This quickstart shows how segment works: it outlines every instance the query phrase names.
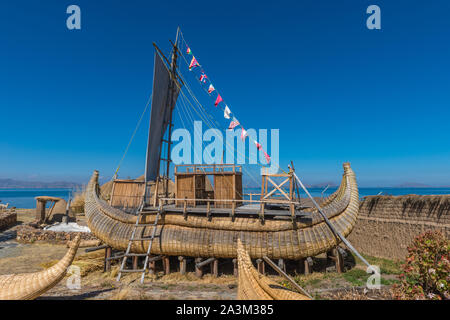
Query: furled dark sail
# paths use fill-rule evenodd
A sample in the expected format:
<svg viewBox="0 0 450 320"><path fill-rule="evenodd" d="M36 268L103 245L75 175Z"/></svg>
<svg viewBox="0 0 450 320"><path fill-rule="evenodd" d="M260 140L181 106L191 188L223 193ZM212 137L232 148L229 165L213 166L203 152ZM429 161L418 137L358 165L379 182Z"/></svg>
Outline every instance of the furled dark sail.
<svg viewBox="0 0 450 320"><path fill-rule="evenodd" d="M168 125L171 118L171 114L176 103L180 88L175 81L171 79L170 72L159 54L155 51L154 68L153 89L151 110L149 131L145 175L146 181L155 181L159 174L159 163L162 140Z"/></svg>

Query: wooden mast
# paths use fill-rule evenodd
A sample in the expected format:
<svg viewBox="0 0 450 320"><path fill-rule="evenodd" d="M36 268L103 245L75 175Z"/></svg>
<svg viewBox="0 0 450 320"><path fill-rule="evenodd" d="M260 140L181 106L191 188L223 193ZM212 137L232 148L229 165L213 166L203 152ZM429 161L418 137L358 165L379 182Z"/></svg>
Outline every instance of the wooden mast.
<svg viewBox="0 0 450 320"><path fill-rule="evenodd" d="M173 110L175 107L175 105L171 106L169 122L168 127L169 125L168 132L167 143L168 145L166 157L166 169L164 183L165 183L164 187L165 191L165 197L168 198L169 192L169 177L171 157L170 156L172 142L171 141L171 137L173 125L172 120L173 114ZM178 53L178 44L180 29L178 26L175 43L173 46L173 49L171 65L171 76L172 80L170 86L170 98L169 100L170 104L173 100L173 97L175 89L176 73Z"/></svg>

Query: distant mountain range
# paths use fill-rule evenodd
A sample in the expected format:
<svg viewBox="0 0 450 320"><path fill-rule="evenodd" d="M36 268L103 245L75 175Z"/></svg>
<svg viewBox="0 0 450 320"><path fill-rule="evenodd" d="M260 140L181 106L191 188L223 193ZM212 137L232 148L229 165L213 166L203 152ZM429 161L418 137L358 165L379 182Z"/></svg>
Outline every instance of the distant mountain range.
<svg viewBox="0 0 450 320"><path fill-rule="evenodd" d="M0 188L76 188L80 187L80 184L69 182L64 181L50 182L24 181L16 180L12 179L0 179Z"/></svg>
<svg viewBox="0 0 450 320"><path fill-rule="evenodd" d="M432 188L432 186L426 184L411 182L406 182L401 184L393 186L395 188Z"/></svg>

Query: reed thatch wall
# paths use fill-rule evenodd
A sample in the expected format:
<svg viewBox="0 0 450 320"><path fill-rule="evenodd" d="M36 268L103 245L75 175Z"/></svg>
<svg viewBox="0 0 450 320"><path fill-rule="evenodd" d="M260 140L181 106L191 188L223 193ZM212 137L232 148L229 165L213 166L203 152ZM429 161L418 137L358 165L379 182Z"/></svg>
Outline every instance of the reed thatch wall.
<svg viewBox="0 0 450 320"><path fill-rule="evenodd" d="M367 196L360 204L360 209L356 225L352 233L350 234L349 239L355 247L363 253L374 256L392 259L403 259L406 255L407 251L407 247L412 241L415 236L428 230L441 230L446 237L450 239L450 195L433 195L427 196L407 195L405 196Z"/></svg>

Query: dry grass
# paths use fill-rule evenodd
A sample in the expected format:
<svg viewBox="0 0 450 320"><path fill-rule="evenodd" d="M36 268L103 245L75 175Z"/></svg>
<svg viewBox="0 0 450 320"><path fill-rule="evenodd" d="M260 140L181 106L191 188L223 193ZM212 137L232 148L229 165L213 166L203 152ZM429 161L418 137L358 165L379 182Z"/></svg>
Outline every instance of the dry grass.
<svg viewBox="0 0 450 320"><path fill-rule="evenodd" d="M127 287L126 287L118 290L115 294L111 296L110 300L127 300L131 299L131 289Z"/></svg>
<svg viewBox="0 0 450 320"><path fill-rule="evenodd" d="M87 253L79 256L74 259L73 265L80 267L81 271L81 276L84 277L94 272L98 271L103 270L103 267L104 255L103 251L96 251L98 252Z"/></svg>

